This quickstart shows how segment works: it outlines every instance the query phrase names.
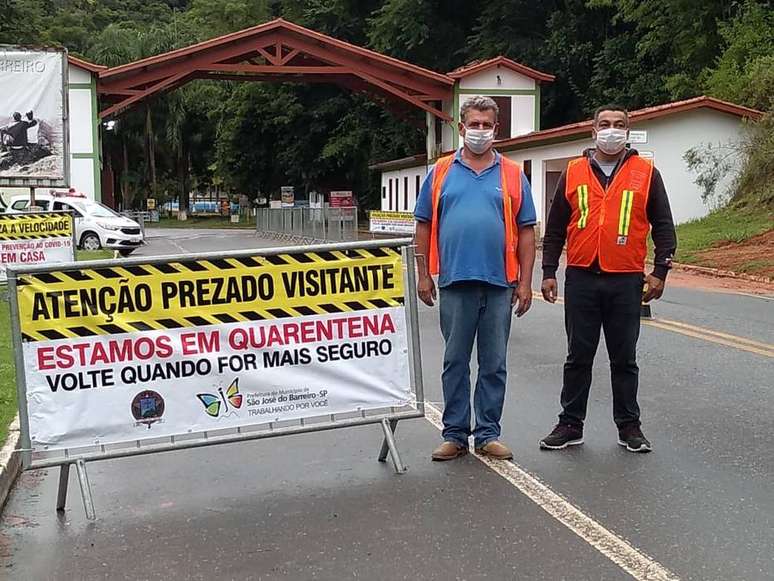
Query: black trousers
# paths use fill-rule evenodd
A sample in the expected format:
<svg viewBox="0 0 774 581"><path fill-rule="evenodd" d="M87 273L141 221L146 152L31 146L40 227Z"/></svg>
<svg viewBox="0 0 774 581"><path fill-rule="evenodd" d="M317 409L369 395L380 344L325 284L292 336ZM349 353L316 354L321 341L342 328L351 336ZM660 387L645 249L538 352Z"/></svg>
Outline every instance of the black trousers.
<svg viewBox="0 0 774 581"><path fill-rule="evenodd" d="M568 355L564 368L561 402L563 410L559 417L560 422L582 427L586 415L587 405L592 378L592 366L599 342L601 328L604 332L610 363L613 398L613 415L615 423L619 426L633 422L639 423L640 411L637 400L639 370L636 360L636 347L640 330L640 309L644 279L644 274L612 274L571 267L566 270L565 297L565 324L568 341Z"/></svg>

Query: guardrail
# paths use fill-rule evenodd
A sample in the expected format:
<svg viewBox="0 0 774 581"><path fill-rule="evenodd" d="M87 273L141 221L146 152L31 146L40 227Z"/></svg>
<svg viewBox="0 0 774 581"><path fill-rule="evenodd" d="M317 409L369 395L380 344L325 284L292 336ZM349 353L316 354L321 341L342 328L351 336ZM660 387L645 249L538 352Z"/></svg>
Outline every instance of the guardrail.
<svg viewBox="0 0 774 581"><path fill-rule="evenodd" d="M353 207L337 208L258 208L256 212L256 231L258 235L279 240L309 244L317 242L337 242L354 241L358 239L358 221L357 208Z"/></svg>

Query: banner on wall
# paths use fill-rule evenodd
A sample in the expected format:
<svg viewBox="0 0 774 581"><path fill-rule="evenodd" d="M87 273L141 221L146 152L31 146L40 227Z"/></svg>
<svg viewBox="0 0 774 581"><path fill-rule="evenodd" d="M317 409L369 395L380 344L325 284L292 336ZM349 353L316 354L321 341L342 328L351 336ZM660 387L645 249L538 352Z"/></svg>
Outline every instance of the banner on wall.
<svg viewBox="0 0 774 581"><path fill-rule="evenodd" d="M74 229L72 215L66 212L52 212L48 213L0 214L0 282L7 281L7 268L18 265L38 265L70 262L74 261Z"/></svg>
<svg viewBox="0 0 774 581"><path fill-rule="evenodd" d="M65 50L41 50L7 46L0 48L0 114L0 185L51 186L69 186L69 174L66 116L66 81L67 59Z"/></svg>
<svg viewBox="0 0 774 581"><path fill-rule="evenodd" d="M386 246L336 252L325 251L198 260L172 259L168 262L19 275L16 287L26 380L26 406L32 451L48 451L252 426L281 421L410 405L413 397L401 250Z"/></svg>

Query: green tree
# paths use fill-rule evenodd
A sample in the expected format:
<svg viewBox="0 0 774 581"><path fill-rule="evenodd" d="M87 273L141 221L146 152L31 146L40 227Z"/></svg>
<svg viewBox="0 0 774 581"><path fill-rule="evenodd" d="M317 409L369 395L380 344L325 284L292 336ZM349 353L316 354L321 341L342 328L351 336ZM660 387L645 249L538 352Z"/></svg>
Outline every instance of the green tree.
<svg viewBox="0 0 774 581"><path fill-rule="evenodd" d="M143 30L119 24L115 24L107 27L98 37L88 53L96 62L110 66L114 66L138 60L164 52L170 49L173 43L168 27L155 27ZM146 172L151 196L156 198L158 191L158 180L156 152L156 138L154 130L154 118L152 104L153 100L145 99L142 105L144 120L144 143L146 166Z"/></svg>
<svg viewBox="0 0 774 581"><path fill-rule="evenodd" d="M774 11L758 3L748 1L739 15L730 21L720 24L723 51L712 67L705 68L703 84L708 93L719 98L728 100L764 110L771 110L774 105Z"/></svg>

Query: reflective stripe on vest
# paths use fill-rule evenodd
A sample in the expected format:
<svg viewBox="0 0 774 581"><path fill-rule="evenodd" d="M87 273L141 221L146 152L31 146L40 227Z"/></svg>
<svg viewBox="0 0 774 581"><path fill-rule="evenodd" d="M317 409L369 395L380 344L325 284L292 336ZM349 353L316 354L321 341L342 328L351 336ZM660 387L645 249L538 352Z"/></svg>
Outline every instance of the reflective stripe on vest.
<svg viewBox="0 0 774 581"><path fill-rule="evenodd" d="M585 228L587 224L589 208L588 203L588 185L584 184L577 187L578 203L580 213L580 217L578 221L578 228L581 229Z"/></svg>
<svg viewBox="0 0 774 581"><path fill-rule="evenodd" d="M651 161L632 155L625 160L606 189L603 187L595 175L588 157L583 157L570 161L567 168L565 194L572 212L567 231L567 263L571 266L589 267L597 260L601 269L608 272L643 272L647 250L647 236L650 230L650 224L647 217L647 203L653 167Z"/></svg>
<svg viewBox="0 0 774 581"><path fill-rule="evenodd" d="M500 156L501 178L501 186L503 194L503 214L505 233L504 264L507 283L515 283L518 279L519 272L518 257L518 229L515 224L515 220L521 207L521 170L517 163L504 156ZM440 271L440 261L438 240L439 236L440 201L443 185L454 161L454 154L439 159L435 165L431 187L432 199L432 216L428 266L431 275L438 275Z"/></svg>
<svg viewBox="0 0 774 581"><path fill-rule="evenodd" d="M632 206L634 194L633 190L624 190L622 195L620 208L618 232L619 236L628 236L632 210Z"/></svg>

